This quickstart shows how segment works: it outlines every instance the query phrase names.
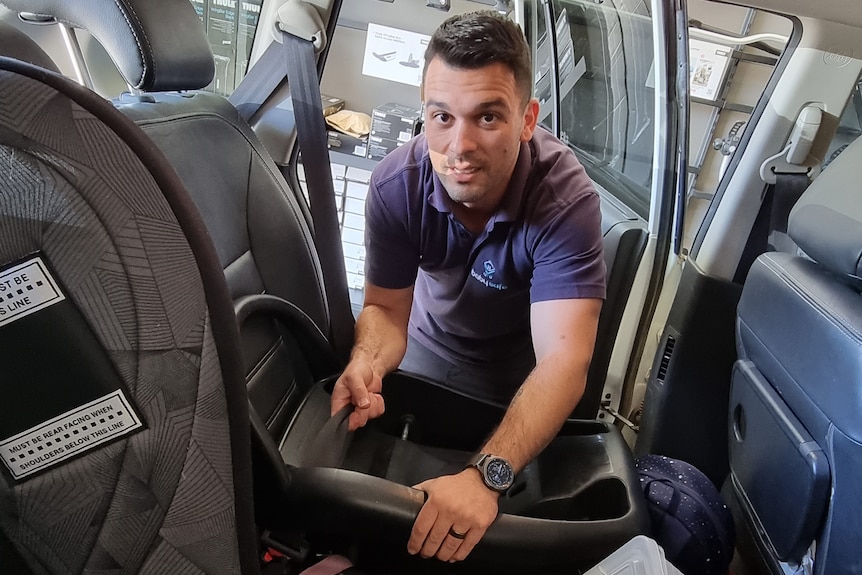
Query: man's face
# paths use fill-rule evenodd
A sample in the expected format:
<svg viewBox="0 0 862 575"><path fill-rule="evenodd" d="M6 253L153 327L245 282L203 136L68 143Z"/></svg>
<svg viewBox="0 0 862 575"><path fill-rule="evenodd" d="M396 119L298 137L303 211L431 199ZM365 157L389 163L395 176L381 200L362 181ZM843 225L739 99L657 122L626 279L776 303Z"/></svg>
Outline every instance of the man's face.
<svg viewBox="0 0 862 575"><path fill-rule="evenodd" d="M428 65L423 84L423 99L425 106L425 130L433 166L451 199L471 209L493 211L500 202L510 179L519 153L520 143L530 139L535 128L539 104L534 99L525 105L515 83L514 74L505 65L496 63L479 69L469 70L450 67L436 56Z"/></svg>

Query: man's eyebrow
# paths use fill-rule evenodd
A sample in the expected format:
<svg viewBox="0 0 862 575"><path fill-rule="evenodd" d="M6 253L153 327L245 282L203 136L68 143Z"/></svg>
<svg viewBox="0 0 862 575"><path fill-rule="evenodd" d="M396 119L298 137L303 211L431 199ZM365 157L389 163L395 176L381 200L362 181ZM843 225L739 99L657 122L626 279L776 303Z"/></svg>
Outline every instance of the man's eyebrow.
<svg viewBox="0 0 862 575"><path fill-rule="evenodd" d="M436 100L428 100L424 103L426 107L434 107L446 110L448 110L448 105L444 102L443 102Z"/></svg>
<svg viewBox="0 0 862 575"><path fill-rule="evenodd" d="M507 102L501 97L479 103L474 110L476 112L481 112L487 110L503 108L507 108L508 106ZM437 100L428 100L424 103L426 107L434 107L443 110L449 110L449 105L444 102Z"/></svg>
<svg viewBox="0 0 862 575"><path fill-rule="evenodd" d="M477 110L483 110L499 108L507 108L508 106L507 102L501 98L497 98L495 99L483 102L477 106Z"/></svg>

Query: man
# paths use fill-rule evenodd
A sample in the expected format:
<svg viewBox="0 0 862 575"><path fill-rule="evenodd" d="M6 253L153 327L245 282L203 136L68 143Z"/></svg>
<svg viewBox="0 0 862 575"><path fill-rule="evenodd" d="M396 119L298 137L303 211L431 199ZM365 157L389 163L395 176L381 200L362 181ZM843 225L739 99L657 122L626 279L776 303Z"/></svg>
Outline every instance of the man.
<svg viewBox="0 0 862 575"><path fill-rule="evenodd" d="M408 552L449 562L465 559L498 514L498 498L512 478L549 443L582 396L596 335L596 327L605 289L599 199L583 169L569 149L544 130L536 128L539 103L531 97L532 75L528 45L516 24L490 11L451 17L434 34L425 53L422 92L426 131L390 154L374 170L366 206L367 281L364 306L356 325L356 341L350 362L332 391L332 414L352 403L351 430L384 413L381 378L398 366L427 375L476 398L509 406L503 420L482 448L483 461L456 474L431 479L416 486L428 495L408 541Z"/></svg>

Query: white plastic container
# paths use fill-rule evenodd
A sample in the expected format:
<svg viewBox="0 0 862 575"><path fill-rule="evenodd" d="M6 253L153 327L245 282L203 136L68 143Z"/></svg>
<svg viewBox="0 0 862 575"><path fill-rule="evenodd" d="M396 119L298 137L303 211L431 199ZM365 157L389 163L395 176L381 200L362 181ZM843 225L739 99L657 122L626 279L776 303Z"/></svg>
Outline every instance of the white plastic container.
<svg viewBox="0 0 862 575"><path fill-rule="evenodd" d="M635 537L583 575L682 575L682 573L666 560L663 549L651 538L642 535Z"/></svg>

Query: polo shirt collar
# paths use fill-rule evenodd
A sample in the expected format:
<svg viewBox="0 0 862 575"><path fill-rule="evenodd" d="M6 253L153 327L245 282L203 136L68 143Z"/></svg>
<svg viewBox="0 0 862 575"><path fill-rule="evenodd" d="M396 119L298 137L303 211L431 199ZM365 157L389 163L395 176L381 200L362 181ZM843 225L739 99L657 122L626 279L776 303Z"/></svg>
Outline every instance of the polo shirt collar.
<svg viewBox="0 0 862 575"><path fill-rule="evenodd" d="M500 205L492 218L490 223L515 221L520 211L521 202L529 175L532 162L532 152L529 143L521 142L519 155L509 184ZM442 213L452 213L452 202L432 166L433 180L433 188L427 199L430 205ZM430 166L430 156L426 156L427 160Z"/></svg>

